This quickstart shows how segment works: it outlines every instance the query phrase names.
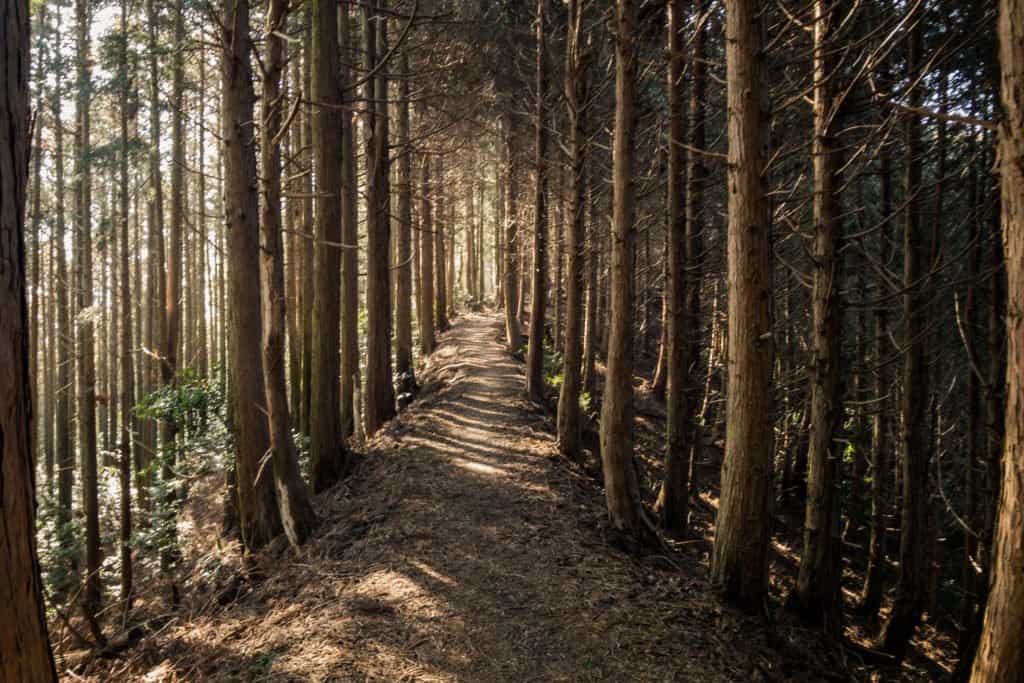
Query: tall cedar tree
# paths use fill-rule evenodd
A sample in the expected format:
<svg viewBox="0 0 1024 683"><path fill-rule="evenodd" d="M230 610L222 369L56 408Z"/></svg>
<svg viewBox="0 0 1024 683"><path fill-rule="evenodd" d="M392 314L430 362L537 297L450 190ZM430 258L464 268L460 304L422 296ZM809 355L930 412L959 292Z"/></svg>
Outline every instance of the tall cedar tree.
<svg viewBox="0 0 1024 683"><path fill-rule="evenodd" d="M1021 635L1024 631L1024 510L1024 446L1021 441L1024 430L1024 0L1002 0L1000 4L999 29L1003 118L1000 131L1000 161L1003 235L1008 279L1007 322L1007 384L1001 497L999 501L993 564L993 578L988 598L982 634L971 677L972 683L1007 683L1024 680L1024 650L1021 646Z"/></svg>
<svg viewBox="0 0 1024 683"><path fill-rule="evenodd" d="M448 312L448 281L449 275L446 256L448 247L445 235L448 218L445 212L445 159L444 155L438 155L435 167L435 181L432 186L435 212L434 217L434 248L435 304L436 328L438 332L443 332L448 330L450 326Z"/></svg>
<svg viewBox="0 0 1024 683"><path fill-rule="evenodd" d="M516 353L519 349L521 341L521 334L518 314L519 300L518 280L519 258L518 219L517 150L515 145L514 116L513 112L505 112L502 117L501 126L504 139L502 143L505 166L504 193L506 201L505 207L504 280L503 286L504 292L505 325L507 350L511 353Z"/></svg>
<svg viewBox="0 0 1024 683"><path fill-rule="evenodd" d="M536 70L535 155L536 181L534 207L532 290L528 351L526 363L526 393L531 400L540 401L544 398L544 354L545 314L547 306L547 282L548 216L547 202L548 186L548 122L546 112L546 101L548 85L548 74L546 50L546 30L547 0L537 0L535 21L536 25Z"/></svg>
<svg viewBox="0 0 1024 683"><path fill-rule="evenodd" d="M365 390L365 429L368 436L377 432L396 413L392 371L391 327L392 323L390 275L391 219L391 192L389 176L390 167L388 133L388 80L381 60L387 53L387 22L383 0L372 0L363 9L364 56L366 73L375 74L365 82L366 103L363 127L367 170L367 281L366 290L367 326L367 364Z"/></svg>
<svg viewBox="0 0 1024 683"><path fill-rule="evenodd" d="M61 603L70 587L70 576L77 570L78 558L72 550L71 523L75 460L71 411L71 398L73 390L74 344L69 301L70 281L66 245L65 180L64 125L54 125L55 204L56 208L54 246L57 264L56 271L56 295L58 344L57 397L55 430L56 436L56 460L58 483L58 506L56 518L58 543L68 560L58 576L55 599ZM63 79L58 77L54 81L52 117L55 122L62 121ZM62 69L64 65L59 40L54 44L55 68ZM60 13L57 13L56 32L60 31Z"/></svg>
<svg viewBox="0 0 1024 683"><path fill-rule="evenodd" d="M814 219L811 356L810 363L810 426L808 456L807 491L803 546L794 604L809 623L822 625L831 633L838 635L841 615L840 576L841 524L837 478L842 451L839 439L843 414L840 348L842 309L839 293L842 269L841 234L841 209L838 198L840 161L837 143L839 124L836 106L837 78L834 35L839 19L830 0L814 0L814 70L813 211Z"/></svg>
<svg viewBox="0 0 1024 683"><path fill-rule="evenodd" d="M133 577L132 568L132 506L131 502L132 436L136 431L136 421L134 415L134 366L131 287L129 273L131 248L129 241L129 183L128 176L129 160L128 133L130 84L129 77L128 46L129 41L127 0L121 0L119 78L120 82L119 127L119 233L121 340L120 372L121 376L120 417L121 421L120 450L121 526L120 530L121 596L124 611L131 610Z"/></svg>
<svg viewBox="0 0 1024 683"><path fill-rule="evenodd" d="M636 470L633 460L633 328L635 251L634 247L636 234L633 160L635 140L637 51L636 40L636 10L633 0L616 0L616 33L615 126L613 141L613 188L611 290L611 316L605 389L601 413L600 440L606 499L610 522L613 528L640 539L648 534L647 523L642 507Z"/></svg>
<svg viewBox="0 0 1024 683"><path fill-rule="evenodd" d="M341 258L338 244L341 240L342 204L342 179L340 90L338 80L337 4L331 0L316 0L312 6L311 98L316 104L312 118L312 141L317 182L314 267L313 333L310 454L312 463L312 480L314 492L325 490L341 477L346 467L347 455L341 421L339 337L340 309L339 303Z"/></svg>
<svg viewBox="0 0 1024 683"><path fill-rule="evenodd" d="M262 230L262 247L260 251L263 335L262 355L270 444L273 450L273 467L278 507L283 528L291 544L297 546L304 542L312 532L316 520L308 490L299 470L297 453L293 442L285 376L285 296L282 230L280 133L282 122L282 97L280 81L285 65L286 40L283 34L287 13L287 0L270 0L266 18L266 50L261 117L264 131L261 149L263 175Z"/></svg>
<svg viewBox="0 0 1024 683"><path fill-rule="evenodd" d="M358 183L355 147L355 125L352 108L347 101L341 112L341 185L342 189L341 212L341 230L342 242L349 246L342 249L341 260L341 423L343 434L348 435L354 431L355 412L354 395L359 372L359 255L356 246L358 242ZM339 48L342 55L352 54L351 24L347 5L343 4L338 7ZM343 91L349 87L351 57L339 62L339 86Z"/></svg>
<svg viewBox="0 0 1024 683"><path fill-rule="evenodd" d="M402 75L398 80L397 127L396 134L399 153L397 160L397 231L396 236L397 278L395 309L395 373L397 377L400 400L407 403L415 392L417 387L413 365L412 288L413 283L412 262L412 156L409 139L410 128L409 58L407 49L402 49L399 55L399 70Z"/></svg>
<svg viewBox="0 0 1024 683"><path fill-rule="evenodd" d="M75 254L77 294L77 313L82 314L77 321L77 418L83 502L86 528L86 577L81 606L92 635L99 643L104 639L98 620L102 588L101 566L102 556L99 521L96 400L95 323L89 312L93 304L92 172L91 131L91 97L90 34L91 14L87 0L75 0L76 29L76 108L74 193L75 201Z"/></svg>
<svg viewBox="0 0 1024 683"><path fill-rule="evenodd" d="M225 0L222 19L222 134L224 153L225 205L232 328L229 343L232 400L236 426L237 507L243 543L250 550L262 547L282 531L272 477L260 475L261 463L270 446L266 417L262 404L265 399L264 378L259 346L252 341L261 337L260 288L252 285L259 282L259 258L258 191L251 179L256 178L256 157L253 125L255 99L250 62L251 45L248 3L243 0Z"/></svg>
<svg viewBox="0 0 1024 683"><path fill-rule="evenodd" d="M883 635L883 648L900 659L905 654L909 641L921 619L926 603L928 567L928 493L932 441L929 426L929 372L926 359L927 289L925 282L931 251L926 229L922 224L922 126L920 117L912 115L905 117L906 142L904 229L903 306L904 328L903 390L901 412L903 421L901 459L902 504L900 530L899 575L893 607ZM907 37L907 72L910 79L916 78L923 59L923 30L919 5ZM909 93L908 99L912 108L923 105L923 83L918 83Z"/></svg>
<svg viewBox="0 0 1024 683"><path fill-rule="evenodd" d="M686 277L687 253L686 215L684 210L683 143L685 132L682 77L684 57L684 36L683 0L671 0L668 9L667 51L669 62L666 88L669 111L669 127L667 197L667 275L665 352L666 370L666 430L665 475L658 501L660 509L662 525L667 532L679 535L686 533L689 519L689 456L688 397L685 390L689 366L687 337L693 332L686 328L687 286Z"/></svg>
<svg viewBox="0 0 1024 683"><path fill-rule="evenodd" d="M766 198L766 166L769 142L767 89L764 82L764 4L761 0L726 0L726 43L728 122L728 388L726 423L726 444L721 480L722 491L717 521L711 573L712 584L730 601L750 611L762 610L767 593L767 555L771 524L772 480L771 380L773 357L771 306L770 222Z"/></svg>
<svg viewBox="0 0 1024 683"><path fill-rule="evenodd" d="M559 396L557 420L559 448L563 455L576 460L580 455L582 420L580 402L582 386L582 352L585 228L585 214L586 112L588 93L587 62L587 46L583 44L583 23L585 3L580 0L569 0L568 9L565 75L565 91L568 119L570 188L569 193L569 218L566 237L567 269L563 380Z"/></svg>
<svg viewBox="0 0 1024 683"><path fill-rule="evenodd" d="M25 207L27 192L30 148L29 94L29 1L13 0L0 8L0 156L0 262L4 267L0 280L0 330L0 491L0 599L0 679L7 681L57 681L56 672L48 638L35 538L35 492L32 427L25 261Z"/></svg>
<svg viewBox="0 0 1024 683"><path fill-rule="evenodd" d="M172 97L171 134L172 156L170 174L170 224L169 239L165 253L166 260L165 299L165 334L163 338L162 381L165 386L175 385L178 368L178 353L181 335L182 261L183 236L185 217L185 142L184 55L182 49L174 49L172 53ZM173 419L168 419L165 425L163 443L162 473L168 493L168 500L173 501L175 497L173 481L175 463L177 458L176 441L178 428ZM185 41L184 15L185 9L184 0L177 0L172 12L174 19L174 45L183 45Z"/></svg>
<svg viewBox="0 0 1024 683"><path fill-rule="evenodd" d="M419 293L420 349L423 356L433 352L435 345L435 331L433 314L434 286L433 268L434 262L433 247L434 243L433 222L433 203L431 193L431 183L430 154L424 154L422 158L422 177L420 189L420 225L421 269L419 285Z"/></svg>

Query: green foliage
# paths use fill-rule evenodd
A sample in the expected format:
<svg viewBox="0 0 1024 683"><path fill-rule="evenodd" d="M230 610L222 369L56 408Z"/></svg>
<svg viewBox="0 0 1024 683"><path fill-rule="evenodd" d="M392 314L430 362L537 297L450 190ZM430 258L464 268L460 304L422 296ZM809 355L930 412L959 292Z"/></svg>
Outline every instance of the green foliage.
<svg viewBox="0 0 1024 683"><path fill-rule="evenodd" d="M218 376L224 371L218 366L209 377L200 377L194 369L188 368L179 372L175 384L161 387L143 398L135 407L136 415L141 418L175 423L185 433L187 438L197 438L205 440L213 434L211 418L215 418L223 426L226 422L224 412L225 407L224 384ZM217 443L204 445L216 447Z"/></svg>
<svg viewBox="0 0 1024 683"><path fill-rule="evenodd" d="M208 377L202 377L192 368L182 370L173 385L161 387L143 398L135 407L136 415L142 419L156 420L165 423L173 421L178 428L178 437L173 448L161 443L148 467L147 479L152 482L148 493L152 506L149 517L136 526L134 543L138 549L137 562L146 566L155 566L158 559L165 570L177 555L177 522L187 483L195 479L224 469L234 445L228 426L223 367L215 366Z"/></svg>
<svg viewBox="0 0 1024 683"><path fill-rule="evenodd" d="M74 517L62 524L58 520L59 515L57 498L40 487L36 522L37 528L37 548L43 581L52 605L62 605L74 595L77 583L77 563L83 552L82 540L85 534L79 520Z"/></svg>
<svg viewBox="0 0 1024 683"><path fill-rule="evenodd" d="M545 382L550 385L559 388L563 381L563 375L564 361L562 353L545 344L544 349L544 370Z"/></svg>

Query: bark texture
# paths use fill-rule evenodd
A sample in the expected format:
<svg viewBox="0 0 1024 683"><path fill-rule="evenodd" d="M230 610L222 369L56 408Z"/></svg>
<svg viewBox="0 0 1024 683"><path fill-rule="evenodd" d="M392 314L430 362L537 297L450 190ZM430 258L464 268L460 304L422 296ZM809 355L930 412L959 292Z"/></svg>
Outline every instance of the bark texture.
<svg viewBox="0 0 1024 683"><path fill-rule="evenodd" d="M341 104L338 74L337 4L330 0L316 0L312 6L311 98L321 106L315 107L312 118L313 155L317 181L314 262L313 336L310 409L312 478L313 490L318 492L328 488L341 477L348 464L341 415L339 336L341 259L340 252L342 213Z"/></svg>
<svg viewBox="0 0 1024 683"><path fill-rule="evenodd" d="M263 370L259 345L252 342L261 338L261 306L259 286L259 251L258 198L254 131L252 125L255 101L250 63L249 10L245 0L225 0L222 19L222 58L221 67L224 90L222 109L222 132L224 151L225 201L231 317L229 348L233 405L236 427L237 504L243 543L249 551L262 547L282 531L273 482L269 472L261 472L261 461L270 446L266 417L261 404L265 398Z"/></svg>
<svg viewBox="0 0 1024 683"><path fill-rule="evenodd" d="M568 9L565 86L568 118L569 174L569 216L566 233L566 257L567 262L565 330L563 351L564 367L557 412L558 444L562 454L576 460L580 454L582 417L580 403L582 384L584 265L585 235L585 214L586 112L588 92L587 65L587 47L582 44L583 34L582 26L585 3L578 0L569 0Z"/></svg>
<svg viewBox="0 0 1024 683"><path fill-rule="evenodd" d="M634 247L636 236L633 162L636 94L636 9L632 0L617 0L615 21L616 33L615 128L613 138L613 182L611 312L606 379L601 415L600 440L606 499L611 527L637 537L643 537L648 530L642 507L636 470L633 460L633 318L635 254Z"/></svg>
<svg viewBox="0 0 1024 683"><path fill-rule="evenodd" d="M57 681L47 633L35 539L35 486L32 454L33 450L25 260L25 214L30 146L28 84L29 70L29 1L15 0L0 6L0 184L0 321L0 442L0 629L0 680L35 682Z"/></svg>
<svg viewBox="0 0 1024 683"><path fill-rule="evenodd" d="M373 0L363 10L363 30L365 71L376 74L365 83L366 104L363 129L367 175L366 199L367 205L367 281L366 285L367 345L364 422L366 435L371 436L396 414L392 370L391 336L392 316L390 275L391 225L391 192L389 175L390 165L388 142L388 80L380 60L387 51L387 23L382 0Z"/></svg>
<svg viewBox="0 0 1024 683"><path fill-rule="evenodd" d="M762 611L767 592L767 554L771 525L772 479L771 381L774 346L772 336L770 222L765 198L767 182L765 171L769 143L767 90L764 83L764 3L759 0L726 0L726 36L728 123L728 387L725 454L722 469L722 492L717 521L711 573L712 584L730 601L750 611Z"/></svg>
<svg viewBox="0 0 1024 683"><path fill-rule="evenodd" d="M1000 160L1003 234L1008 281L1007 318L1007 383L1002 484L995 538L992 582L988 598L982 634L971 677L972 683L1007 683L1024 680L1024 650L1021 646L1021 635L1024 631L1024 445L1021 440L1024 435L1024 0L1002 0L1000 4L999 28L1003 117L1000 132Z"/></svg>
<svg viewBox="0 0 1024 683"><path fill-rule="evenodd" d="M834 41L835 22L829 0L816 0L814 7L814 121L813 162L814 194L813 198L814 238L812 249L812 318L810 376L810 425L808 455L807 496L804 526L803 549L795 595L796 605L807 622L823 626L831 633L838 634L841 620L840 581L841 521L837 480L843 445L839 440L843 414L840 357L840 335L842 327L842 309L839 294L842 270L840 245L839 154L836 148L837 113L835 109L835 74Z"/></svg>
<svg viewBox="0 0 1024 683"><path fill-rule="evenodd" d="M270 0L266 18L266 52L262 104L263 139L261 149L263 177L263 193L261 231L262 243L260 251L263 331L262 340L262 358L270 445L273 450L273 468L279 514L286 535L293 546L301 545L311 534L316 521L308 490L299 470L296 450L292 440L291 423L286 384L285 351L286 295L285 291L282 229L280 132L282 119L282 97L280 81L285 64L285 39L282 34L287 13L286 0Z"/></svg>

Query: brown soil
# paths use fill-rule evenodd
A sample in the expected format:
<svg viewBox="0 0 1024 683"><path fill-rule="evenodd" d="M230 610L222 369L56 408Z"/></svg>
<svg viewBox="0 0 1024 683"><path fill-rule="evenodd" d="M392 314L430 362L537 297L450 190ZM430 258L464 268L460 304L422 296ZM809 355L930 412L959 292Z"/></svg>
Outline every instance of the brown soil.
<svg viewBox="0 0 1024 683"><path fill-rule="evenodd" d="M547 413L524 400L521 365L502 350L498 317L474 312L458 318L423 372L421 397L372 442L349 480L317 501L324 522L313 540L296 553L280 546L253 559L245 569L231 564L232 548L193 564L192 600L118 661L93 665L93 679L289 681L780 681L848 680L840 653L806 630L743 616L719 605L705 583L706 542L698 540L640 556L616 550L606 539L603 500L595 483L557 457Z"/></svg>

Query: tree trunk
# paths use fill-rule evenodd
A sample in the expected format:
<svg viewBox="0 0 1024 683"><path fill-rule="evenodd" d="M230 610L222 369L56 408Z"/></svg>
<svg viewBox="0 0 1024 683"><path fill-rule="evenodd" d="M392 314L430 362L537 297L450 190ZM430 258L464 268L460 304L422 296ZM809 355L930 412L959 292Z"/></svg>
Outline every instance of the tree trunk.
<svg viewBox="0 0 1024 683"><path fill-rule="evenodd" d="M222 81L223 85L222 134L224 142L225 212L228 234L229 285L233 327L230 338L231 389L237 423L236 441L237 503L243 543L247 550L259 549L282 531L272 478L261 472L261 461L270 446L266 417L261 404L266 398L259 346L251 342L261 337L260 293L259 282L259 241L257 177L253 121L255 100L250 63L249 8L244 0L225 0L222 18Z"/></svg>
<svg viewBox="0 0 1024 683"><path fill-rule="evenodd" d="M504 188L505 193L504 252L504 300L507 352L515 354L520 348L521 336L518 313L519 303L518 271L519 257L517 194L517 157L514 145L513 114L506 111L502 119L502 130L504 135L503 152L505 157L506 173Z"/></svg>
<svg viewBox="0 0 1024 683"><path fill-rule="evenodd" d="M172 51L172 159L170 176L170 223L169 240L166 251L165 330L161 370L164 387L175 385L178 369L178 354L180 342L182 287L182 258L186 187L185 179L184 86L184 59L183 50L177 49ZM167 419L162 440L163 453L162 466L162 477L167 488L168 504L172 504L175 498L174 469L177 459L176 437L179 426L171 419ZM184 13L185 9L184 0L177 0L175 8L172 12L174 19L174 45L185 45Z"/></svg>
<svg viewBox="0 0 1024 683"><path fill-rule="evenodd" d="M367 346L364 423L366 435L371 436L396 414L392 371L391 332L392 325L390 260L391 240L391 205L388 121L388 82L383 65L378 62L388 51L384 0L372 0L371 5L363 7L363 28L365 71L377 74L366 82L366 112L364 124L367 178L367 276L366 297L367 319Z"/></svg>
<svg viewBox="0 0 1024 683"><path fill-rule="evenodd" d="M658 500L662 525L666 531L674 535L685 535L689 525L689 433L688 416L693 414L688 405L690 398L685 389L690 367L688 336L694 333L686 327L687 297L687 233L683 186L684 161L682 143L686 136L682 97L683 86L684 38L683 0L671 0L669 6L667 49L669 55L667 93L669 113L668 175L667 182L668 219L666 303L667 307L666 354L667 373L665 474Z"/></svg>
<svg viewBox="0 0 1024 683"><path fill-rule="evenodd" d="M582 388L584 261L585 242L586 158L586 110L588 95L587 69L588 65L587 47L582 43L583 31L582 27L585 4L579 0L569 0L568 11L565 80L565 93L567 102L569 147L569 171L571 175L569 218L566 240L567 268L563 382L560 390L557 419L559 448L562 454L574 460L579 460L582 423L580 401Z"/></svg>
<svg viewBox="0 0 1024 683"><path fill-rule="evenodd" d="M120 122L119 177L120 190L119 227L120 256L121 358L120 364L121 382L120 410L121 416L120 451L121 524L120 528L121 596L124 613L130 611L132 604L133 577L131 537L132 533L131 487L132 471L132 439L137 430L134 414L134 346L132 324L132 291L130 282L129 203L128 159L129 81L127 1L122 0L120 25L121 35L120 65L121 70L121 87L119 108ZM111 394L111 408L115 405L115 398Z"/></svg>
<svg viewBox="0 0 1024 683"><path fill-rule="evenodd" d="M69 291L70 281L66 243L65 187L64 125L54 125L55 204L55 231L52 244L56 258L57 357L56 415L54 427L56 442L55 454L58 483L58 503L56 519L58 545L69 561L57 573L54 600L59 605L67 598L72 585L73 574L77 571L78 559L72 549L71 526L75 460L71 407L74 388L73 376L75 364L74 351L74 332L72 327ZM53 97L53 120L57 123L61 122L61 106L64 95L63 78L55 79ZM59 41L54 44L56 65L64 66ZM56 31L61 31L60 13L57 13Z"/></svg>
<svg viewBox="0 0 1024 683"><path fill-rule="evenodd" d="M25 271L25 210L30 150L29 91L29 3L25 0L6 3L0 14L0 73L6 74L0 99L0 263L4 263L0 286L0 364L0 462L0 577L0 648L0 679L7 681L57 681L57 676L48 638L35 538L35 489L32 446L31 398L28 353L29 347Z"/></svg>
<svg viewBox="0 0 1024 683"><path fill-rule="evenodd" d="M888 312L883 305L875 309L875 338L873 363L877 366L874 380L876 400L880 401L876 408L872 425L871 450L871 522L868 553L868 561L859 608L860 612L873 620L877 618L883 595L886 560L886 510L889 506L891 466L890 457L888 401L882 400L892 389L888 367L884 362L889 344ZM892 210L891 161L887 151L883 149L879 163L880 189L880 212L882 219L878 240L880 264L887 268L892 258L890 217ZM880 277L877 281L876 298L882 298L887 291L886 282Z"/></svg>
<svg viewBox="0 0 1024 683"><path fill-rule="evenodd" d="M726 413L726 447L722 471L722 488L712 562L711 581L729 601L751 611L762 611L767 593L767 553L771 527L772 469L771 379L774 347L772 336L770 219L766 199L766 159L769 147L767 90L764 84L764 4L759 0L727 0L726 50L729 148L728 155L728 392Z"/></svg>
<svg viewBox="0 0 1024 683"><path fill-rule="evenodd" d="M288 232L286 262L286 306L288 333L289 370L288 375L290 416L295 429L301 429L302 419L302 361L301 300L309 294L301 291L302 266L301 259L302 243L308 240L301 233L303 229L301 204L305 200L294 195L301 194L301 184L295 176L303 171L299 160L301 141L301 124L298 116L288 128L284 136L285 159L285 177L291 178L284 190L288 198L286 208L286 228ZM288 87L296 106L301 102L300 49L297 49L290 62L288 77Z"/></svg>
<svg viewBox="0 0 1024 683"><path fill-rule="evenodd" d="M697 371L699 364L702 339L700 326L704 259L703 222L702 214L704 185L707 173L702 155L691 150L687 157L686 225L686 302L684 322L689 348L683 381L687 392L685 424L690 431L689 484L691 495L696 495L698 488L698 468L703 458L703 411L697 408L707 400L704 382ZM691 121L689 126L690 144L692 150L703 150L706 142L705 110L706 81L705 47L707 43L708 19L706 0L698 0L694 6L696 20L700 22L696 27L691 47L691 93L689 107ZM713 344L715 317L712 312L710 343ZM709 369L713 352L709 349Z"/></svg>
<svg viewBox="0 0 1024 683"><path fill-rule="evenodd" d="M397 245L397 280L395 310L395 370L398 381L399 405L407 404L412 398L417 388L413 360L412 309L412 253L411 246L412 224L412 170L410 141L409 63L408 50L401 49L398 68L402 76L398 82L397 143L400 155L397 160L397 216L398 220Z"/></svg>
<svg viewBox="0 0 1024 683"><path fill-rule="evenodd" d="M839 635L841 623L840 566L841 552L839 496L836 488L842 453L839 439L843 419L840 339L843 311L839 295L842 279L840 206L838 197L840 164L836 131L840 129L836 107L836 60L834 56L836 23L829 0L814 0L814 136L812 153L814 184L813 207L815 228L812 255L813 272L810 377L810 423L808 457L808 487L800 568L795 594L795 605L807 623L823 626L828 633Z"/></svg>
<svg viewBox="0 0 1024 683"><path fill-rule="evenodd" d="M899 573L894 604L883 638L883 648L901 659L921 618L925 604L928 569L927 557L929 476L931 440L928 415L929 393L929 374L926 360L927 340L923 337L927 324L927 284L921 279L928 273L930 249L921 221L922 136L920 118L913 115L906 117L906 198L904 236L904 286L908 289L903 295L904 335L903 393L901 410L903 423L902 464L902 504ZM908 40L907 70L912 79L917 76L922 54L922 29L918 21L913 21ZM919 107L923 101L923 84L918 84L908 95L912 107Z"/></svg>
<svg viewBox="0 0 1024 683"><path fill-rule="evenodd" d="M316 0L312 7L311 99L317 104L312 119L312 140L317 182L314 270L315 286L314 295L310 449L313 490L319 493L334 484L343 474L347 466L347 456L341 418L339 338L341 256L337 244L341 241L342 205L342 182L340 89L338 79L337 6L332 0Z"/></svg>
<svg viewBox="0 0 1024 683"><path fill-rule="evenodd" d="M968 220L967 286L963 314L963 329L966 340L968 368L966 386L966 418L964 484L964 519L968 526L963 533L963 550L961 578L963 587L960 610L960 632L958 642L958 653L960 660L957 670L962 672L960 680L966 677L966 658L973 658L978 635L974 628L980 587L975 567L978 560L978 535L974 532L983 526L978 512L977 473L982 463L980 446L982 433L981 398L981 378L977 372L978 328L978 282L982 251L982 222L976 218L980 208L978 200L978 168L971 168L968 205L972 215Z"/></svg>
<svg viewBox="0 0 1024 683"><path fill-rule="evenodd" d="M302 342L301 410L300 429L307 437L312 435L311 427L313 372L313 350L316 342L313 329L314 303L318 286L315 279L315 231L313 209L313 156L314 152L313 133L314 112L311 104L303 107L301 121L300 161L303 172L300 182L300 200L303 237L300 248L300 256L302 271L299 288L301 300L300 323ZM313 14L312 8L308 3L305 7L305 20L302 80L302 98L311 100L311 76L313 57L313 43L311 22Z"/></svg>
<svg viewBox="0 0 1024 683"><path fill-rule="evenodd" d="M200 46L198 55L199 63L198 120L204 123L196 127L198 136L198 160L199 176L197 180L197 190L196 223L198 230L198 239L194 240L196 254L195 273L193 284L195 291L195 339L196 357L193 362L199 377L209 377L209 352L207 322L207 301L206 297L207 279L207 248L208 230L207 215L206 136L206 49Z"/></svg>
<svg viewBox="0 0 1024 683"><path fill-rule="evenodd" d="M422 178L420 194L420 225L421 265L419 310L421 355L426 356L433 352L435 345L435 331L433 314L434 304L434 258L433 205L431 193L432 183L429 154L424 154L422 160Z"/></svg>
<svg viewBox="0 0 1024 683"><path fill-rule="evenodd" d="M77 350L77 418L83 501L86 529L86 573L82 604L83 614L94 638L102 643L103 637L97 618L100 607L102 588L101 566L102 554L99 524L96 401L96 379L94 323L90 314L78 319ZM93 304L93 257L92 234L91 104L90 31L91 16L86 0L76 0L76 63L77 67L75 149L75 253L77 277L77 313L88 311Z"/></svg>
<svg viewBox="0 0 1024 683"><path fill-rule="evenodd" d="M434 233L435 279L435 303L436 327L438 332L443 332L449 329L448 310L448 289L449 269L447 265L445 233L448 217L445 212L445 183L444 156L438 156L435 172L436 180L432 188L434 193L435 211Z"/></svg>
<svg viewBox="0 0 1024 683"><path fill-rule="evenodd" d="M536 89L537 97L535 125L536 182L534 208L534 219L532 289L528 350L525 371L527 396L534 401L542 401L544 397L544 339L547 298L547 270L548 214L547 205L548 183L548 145L546 103L548 84L545 26L547 11L547 0L536 0Z"/></svg>
<svg viewBox="0 0 1024 683"><path fill-rule="evenodd" d="M506 257L504 228L506 223L505 196L505 185L502 181L502 165L501 160L505 152L504 138L500 135L504 127L505 117L501 117L499 121L499 138L496 142L498 152L494 170L495 198L495 220L494 229L495 241L494 245L495 279L495 305L502 309L504 305L504 287L505 273L504 269Z"/></svg>
<svg viewBox="0 0 1024 683"><path fill-rule="evenodd" d="M164 215L163 182L161 162L161 100L163 96L160 91L162 81L159 76L159 30L160 22L155 0L147 0L146 4L148 39L149 75L150 142L149 157L151 194L148 221L149 258L148 263L147 340L148 348L157 352L157 358L149 357L146 361L150 391L158 388L161 377L162 361L159 355L164 350L165 327L166 275L164 271ZM155 420L148 420L146 425L145 458L146 484L151 484L150 466L156 454L158 425Z"/></svg>
<svg viewBox="0 0 1024 683"><path fill-rule="evenodd" d="M262 355L270 445L273 450L273 464L278 508L282 525L290 543L297 548L310 536L316 521L308 490L299 470L297 454L292 438L285 374L285 324L286 320L283 251L281 231L281 159L279 139L282 119L280 79L285 65L286 42L282 35L288 11L286 0L271 0L267 10L265 35L266 39L261 117L263 134L261 152L263 182L261 263L263 336Z"/></svg>
<svg viewBox="0 0 1024 683"><path fill-rule="evenodd" d="M1024 630L1024 535L1021 528L1024 515L1024 448L1020 442L1024 425L1024 342L1024 265L1024 121L1024 0L1001 0L999 24L1003 120L1000 131L1002 225L1008 281L1007 320L1007 383L1002 484L993 556L993 577L988 597L982 634L971 677L972 683L1007 683L1024 680L1024 651L1020 646L1021 634Z"/></svg>
<svg viewBox="0 0 1024 683"><path fill-rule="evenodd" d="M347 247L341 250L341 314L342 318L341 345L341 426L343 435L348 436L355 431L355 388L360 371L359 326L359 255L356 246L358 242L358 186L354 119L350 104L341 111L341 177L342 197L341 201L342 241ZM353 55L348 6L343 4L338 7L338 17L340 49L343 55ZM340 88L348 88L351 75L349 64L354 57L348 57L339 64L341 77Z"/></svg>
<svg viewBox="0 0 1024 683"><path fill-rule="evenodd" d="M634 247L636 235L633 162L636 96L636 12L633 0L616 0L616 49L615 124L613 144L612 281L608 360L600 426L600 446L609 519L612 528L640 538L646 537L649 532L642 507L636 469L633 460L633 317L635 256Z"/></svg>
<svg viewBox="0 0 1024 683"><path fill-rule="evenodd" d="M583 390L592 396L597 384L594 371L594 362L597 357L598 334L597 305L600 295L598 289L597 274L601 259L598 235L598 221L594 220L594 187L590 169L584 166L583 181L586 186L586 215L585 220L587 227L586 248L586 282L587 298L583 322Z"/></svg>

